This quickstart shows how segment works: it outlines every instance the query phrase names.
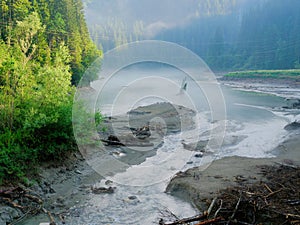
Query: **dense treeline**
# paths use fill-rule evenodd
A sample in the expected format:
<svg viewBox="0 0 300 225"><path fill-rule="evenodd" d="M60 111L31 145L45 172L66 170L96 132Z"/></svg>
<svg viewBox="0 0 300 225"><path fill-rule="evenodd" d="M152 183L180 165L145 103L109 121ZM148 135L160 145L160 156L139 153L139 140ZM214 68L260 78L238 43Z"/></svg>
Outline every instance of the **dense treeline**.
<svg viewBox="0 0 300 225"><path fill-rule="evenodd" d="M156 32L155 28L157 24L162 23L184 23L190 19L185 17L201 17L227 14L239 6L238 0L190 0L174 3L174 0L154 0L150 1L144 0L112 0L108 1L104 0L83 0L86 4L87 20L89 24L89 28L92 38L99 48L102 48L104 52L124 44L145 39L152 39Z"/></svg>
<svg viewBox="0 0 300 225"><path fill-rule="evenodd" d="M90 31L93 41L97 44L98 48L103 50L105 52L119 46L132 42L138 41L143 39L144 26L142 21L137 21L131 26L118 19L114 18L107 21L107 23L102 25L100 24L95 24L90 27Z"/></svg>
<svg viewBox="0 0 300 225"><path fill-rule="evenodd" d="M300 67L300 1L296 0L266 0L255 4L250 1L238 10L228 14L211 16L204 18L199 18L189 25L185 27L168 30L161 33L156 37L159 39L177 42L189 48L194 51L204 59L212 68L220 70L247 69L291 69Z"/></svg>
<svg viewBox="0 0 300 225"><path fill-rule="evenodd" d="M113 0L109 2L102 0L86 0L89 26L93 39L106 51L119 45L138 40L147 39L156 39L174 42L189 48L200 56L215 70L238 70L261 69L289 69L300 68L300 1L296 0L190 0L175 3L171 0L154 0L150 2L145 0Z"/></svg>
<svg viewBox="0 0 300 225"><path fill-rule="evenodd" d="M83 5L81 0L63 0L59 1L53 0L2 0L0 8L1 21L0 25L1 38L6 44L10 45L14 44L12 39L14 34L14 29L17 24L34 12L37 13L42 27L43 32L39 32L31 42L37 46L29 51L36 53L34 55L36 60L43 65L48 63L51 57L51 53L56 51L63 42L67 47L71 56L70 61L72 76L72 83L77 85L85 70L101 53L96 48L90 38L88 30L85 21L83 11Z"/></svg>
<svg viewBox="0 0 300 225"><path fill-rule="evenodd" d="M252 7L244 13L237 44L234 46L237 50L237 54L241 55L241 61L236 60L236 64L238 67L242 67L258 69L282 69L299 68L300 58L300 2L296 0L273 0L260 7Z"/></svg>
<svg viewBox="0 0 300 225"><path fill-rule="evenodd" d="M73 84L77 84L85 70L101 53L96 48L89 37L82 10L82 3L78 0L64 0L60 1L48 0L2 0L0 8L1 21L0 26L0 183L5 178L24 177L29 168L33 168L42 160L59 158L75 147L75 143L72 128L72 106L74 90Z"/></svg>

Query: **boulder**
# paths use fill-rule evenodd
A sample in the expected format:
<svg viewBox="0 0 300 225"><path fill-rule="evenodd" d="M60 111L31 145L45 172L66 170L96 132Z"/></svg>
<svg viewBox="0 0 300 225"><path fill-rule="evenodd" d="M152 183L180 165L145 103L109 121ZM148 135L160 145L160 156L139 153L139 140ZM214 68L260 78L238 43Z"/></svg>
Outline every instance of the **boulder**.
<svg viewBox="0 0 300 225"><path fill-rule="evenodd" d="M300 122L295 121L285 126L284 129L289 131L290 130L295 130L300 129Z"/></svg>

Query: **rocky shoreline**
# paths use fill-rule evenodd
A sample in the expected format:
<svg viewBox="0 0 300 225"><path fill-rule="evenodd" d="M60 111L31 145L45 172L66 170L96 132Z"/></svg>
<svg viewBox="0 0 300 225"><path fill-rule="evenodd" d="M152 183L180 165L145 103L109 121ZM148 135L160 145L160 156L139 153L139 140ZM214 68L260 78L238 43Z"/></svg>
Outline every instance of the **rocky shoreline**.
<svg viewBox="0 0 300 225"><path fill-rule="evenodd" d="M51 222L51 217L55 217L55 220L61 220L62 223L64 218L59 215L66 215L71 212L71 207L83 201L91 191L89 184L92 185L95 179L101 179L101 177L90 168L84 160L80 153L76 152L71 155L63 162L58 162L46 163L39 168L38 180L31 185L25 186L22 184L17 184L0 188L6 194L1 196L0 213L0 225L13 224L22 224L22 221L30 218L39 214L39 217L46 222ZM12 202L4 200L4 196L11 199ZM39 224L33 219L31 224ZM26 196L32 196L29 198Z"/></svg>
<svg viewBox="0 0 300 225"><path fill-rule="evenodd" d="M40 225L38 221L44 221L48 224L68 224L68 217L80 217L82 213L82 209L94 195L110 193L114 192L114 185L111 181L107 180L104 187L95 187L95 184L104 178L92 169L80 152L74 152L62 162L53 162L45 163L42 167L38 168L38 174L39 178L31 185L26 187L21 184L3 187L0 188L0 225L15 224L23 225L34 224ZM148 122L152 126L150 139L144 141L153 143L154 149L151 144L151 150L143 152L133 157L127 152L131 149L126 146L103 146L108 153L118 155L122 153L130 155L122 157L123 162L129 165L139 164L149 157L153 155L158 147L162 144L164 135L180 132L181 130L190 129L194 126L193 119L195 115L195 111L180 106L172 105L168 103L159 103L148 106L140 107L131 111L127 114L112 118L107 117L102 125L107 129L99 129L99 139L107 139L110 135L123 134L121 141L135 141L135 146L140 145L140 139L129 137L132 133L130 128L139 128L145 126ZM128 201L137 201L135 196L128 196ZM26 198L30 195L40 202L36 204L34 200ZM5 197L11 199L6 202ZM128 116L129 118L129 127L128 124ZM155 119L160 118L160 120Z"/></svg>
<svg viewBox="0 0 300 225"><path fill-rule="evenodd" d="M300 79L288 79L262 78L252 77L254 78L245 77L223 76L217 80L225 86L233 87L232 88L241 90L258 92L265 93L282 97L286 98L289 102L290 106L288 108L290 109L295 108L300 109L299 99L300 100Z"/></svg>

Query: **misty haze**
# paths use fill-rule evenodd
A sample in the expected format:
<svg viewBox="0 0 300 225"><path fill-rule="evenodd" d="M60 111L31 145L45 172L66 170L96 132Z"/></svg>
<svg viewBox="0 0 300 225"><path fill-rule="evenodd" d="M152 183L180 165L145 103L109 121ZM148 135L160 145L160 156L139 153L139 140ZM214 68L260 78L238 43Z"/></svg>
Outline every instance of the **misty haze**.
<svg viewBox="0 0 300 225"><path fill-rule="evenodd" d="M30 0L2 0L0 7L0 225L58 225L141 224L145 225L259 224L300 224L300 138L300 0Z"/></svg>

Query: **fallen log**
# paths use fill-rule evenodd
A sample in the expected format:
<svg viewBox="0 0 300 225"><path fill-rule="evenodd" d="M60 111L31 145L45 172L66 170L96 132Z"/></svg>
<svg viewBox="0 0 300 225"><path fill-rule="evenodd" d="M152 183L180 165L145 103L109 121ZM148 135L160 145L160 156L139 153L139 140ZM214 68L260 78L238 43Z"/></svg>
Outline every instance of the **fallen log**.
<svg viewBox="0 0 300 225"><path fill-rule="evenodd" d="M5 202L15 208L17 208L23 210L24 210L24 207L12 201L11 199L7 198L1 198L5 201L7 201Z"/></svg>
<svg viewBox="0 0 300 225"><path fill-rule="evenodd" d="M208 212L206 212L203 214L207 214L207 218L209 216L216 202L217 198L215 197L211 203L207 211Z"/></svg>
<svg viewBox="0 0 300 225"><path fill-rule="evenodd" d="M44 213L47 214L50 220L50 224L48 225L56 225L56 224L55 220L50 211L49 211L44 208L43 209Z"/></svg>
<svg viewBox="0 0 300 225"><path fill-rule="evenodd" d="M124 144L119 141L114 141L102 139L100 140L108 145L117 146L126 146Z"/></svg>
<svg viewBox="0 0 300 225"><path fill-rule="evenodd" d="M100 140L108 145L112 145L125 146L120 140L117 136L113 135L109 135L107 139L108 140L102 139Z"/></svg>
<svg viewBox="0 0 300 225"><path fill-rule="evenodd" d="M41 200L39 197L28 194L24 194L24 198L25 197L32 200L33 201L39 204L43 204L42 198Z"/></svg>
<svg viewBox="0 0 300 225"><path fill-rule="evenodd" d="M204 214L199 215L192 217L186 218L174 221L175 222L169 223L161 223L164 225L175 225L184 224L192 222L196 222L204 219L207 218L207 214L206 213Z"/></svg>

